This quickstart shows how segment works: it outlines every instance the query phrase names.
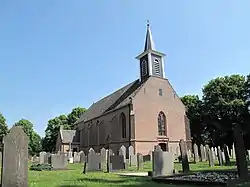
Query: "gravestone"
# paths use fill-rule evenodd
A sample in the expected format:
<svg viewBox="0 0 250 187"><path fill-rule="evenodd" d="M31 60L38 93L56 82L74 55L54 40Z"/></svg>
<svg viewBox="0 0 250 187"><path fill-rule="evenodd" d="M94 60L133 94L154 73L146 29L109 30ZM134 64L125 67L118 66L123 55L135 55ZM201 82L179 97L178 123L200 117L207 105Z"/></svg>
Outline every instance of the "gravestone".
<svg viewBox="0 0 250 187"><path fill-rule="evenodd" d="M107 160L108 154L108 150L107 150L104 148L103 147L100 151L101 161L101 170L105 170L107 166Z"/></svg>
<svg viewBox="0 0 250 187"><path fill-rule="evenodd" d="M119 150L119 155L122 155L124 158L124 163L126 163L126 148L123 144Z"/></svg>
<svg viewBox="0 0 250 187"><path fill-rule="evenodd" d="M128 153L129 157L129 165L132 166L136 166L137 164L137 157L134 152L134 147L133 146L129 146L128 150L129 154Z"/></svg>
<svg viewBox="0 0 250 187"><path fill-rule="evenodd" d="M189 164L187 156L186 144L184 140L182 139L181 139L179 144L180 148L182 163L182 167L183 173L188 173L190 171L189 166Z"/></svg>
<svg viewBox="0 0 250 187"><path fill-rule="evenodd" d="M205 157L205 153L203 144L201 144L200 147L201 158L201 162L205 162L206 161Z"/></svg>
<svg viewBox="0 0 250 187"><path fill-rule="evenodd" d="M230 164L230 159L229 154L229 150L227 145L224 145L223 149L224 151L225 163L228 167Z"/></svg>
<svg viewBox="0 0 250 187"><path fill-rule="evenodd" d="M74 152L73 162L76 163L80 163L80 152L78 153L79 152Z"/></svg>
<svg viewBox="0 0 250 187"><path fill-rule="evenodd" d="M218 159L220 167L221 166L223 165L223 161L222 152L220 148L220 147L219 145L217 149L218 155Z"/></svg>
<svg viewBox="0 0 250 187"><path fill-rule="evenodd" d="M143 169L143 155L141 153L137 153L136 157L137 155L137 170Z"/></svg>
<svg viewBox="0 0 250 187"><path fill-rule="evenodd" d="M67 163L67 156L68 155L64 154L58 153L60 154L52 154L51 157L51 164L54 170L55 169L62 169L66 167Z"/></svg>
<svg viewBox="0 0 250 187"><path fill-rule="evenodd" d="M80 151L80 163L85 163L86 160L85 155L83 151Z"/></svg>
<svg viewBox="0 0 250 187"><path fill-rule="evenodd" d="M124 160L124 156L122 155L111 155L110 158L110 171L121 170L125 169L126 167Z"/></svg>
<svg viewBox="0 0 250 187"><path fill-rule="evenodd" d="M101 169L101 155L96 154L93 148L90 148L88 155L87 162L88 163L87 168L88 171L100 171Z"/></svg>
<svg viewBox="0 0 250 187"><path fill-rule="evenodd" d="M199 155L198 148L197 144L194 143L193 147L194 151L194 162L197 163L199 162Z"/></svg>
<svg viewBox="0 0 250 187"><path fill-rule="evenodd" d="M214 165L214 158L212 154L212 150L208 147L207 148L207 152L209 164L210 167L214 167L215 163Z"/></svg>
<svg viewBox="0 0 250 187"><path fill-rule="evenodd" d="M243 135L241 130L239 124L234 124L234 141L235 145L236 161L237 166L238 174L240 178L241 179L246 180L248 177L248 168L246 159L246 155L244 143Z"/></svg>
<svg viewBox="0 0 250 187"><path fill-rule="evenodd" d="M216 159L216 155L215 154L214 147L212 147L211 150L212 155L214 162Z"/></svg>
<svg viewBox="0 0 250 187"><path fill-rule="evenodd" d="M2 176L2 187L28 187L28 139L27 135L23 131L22 127L18 126L13 126L10 131L3 139L3 145Z"/></svg>
<svg viewBox="0 0 250 187"><path fill-rule="evenodd" d="M39 155L39 163L41 164L45 164L45 159L47 158L45 158L47 153L45 152L40 152Z"/></svg>
<svg viewBox="0 0 250 187"><path fill-rule="evenodd" d="M164 176L168 175L173 174L174 168L174 161L173 153L169 152L165 152L160 149L162 148L156 148L152 153L152 162L153 170L152 175L153 177Z"/></svg>
<svg viewBox="0 0 250 187"><path fill-rule="evenodd" d="M236 159L235 147L233 143L232 148L232 156L231 154L232 159Z"/></svg>

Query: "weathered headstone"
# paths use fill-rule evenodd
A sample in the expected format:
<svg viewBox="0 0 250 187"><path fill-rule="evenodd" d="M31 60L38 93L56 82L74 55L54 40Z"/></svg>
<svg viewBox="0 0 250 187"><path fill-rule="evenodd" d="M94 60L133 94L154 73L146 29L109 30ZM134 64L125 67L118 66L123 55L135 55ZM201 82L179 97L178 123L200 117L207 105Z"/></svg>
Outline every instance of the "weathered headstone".
<svg viewBox="0 0 250 187"><path fill-rule="evenodd" d="M229 150L227 145L224 145L223 149L224 151L225 163L228 167L230 164L230 159L229 154Z"/></svg>
<svg viewBox="0 0 250 187"><path fill-rule="evenodd" d="M108 150L107 150L104 148L103 147L100 151L101 161L101 170L105 170L107 166L107 160L108 154Z"/></svg>
<svg viewBox="0 0 250 187"><path fill-rule="evenodd" d="M125 169L126 167L126 165L124 161L124 156L122 155L114 155L110 156L110 171L121 170Z"/></svg>
<svg viewBox="0 0 250 187"><path fill-rule="evenodd" d="M244 180L248 178L248 168L246 159L246 155L244 143L243 135L241 130L239 124L234 124L234 141L235 145L236 161L239 178Z"/></svg>
<svg viewBox="0 0 250 187"><path fill-rule="evenodd" d="M198 148L197 144L194 143L193 147L194 153L194 162L197 163L199 162L199 155Z"/></svg>
<svg viewBox="0 0 250 187"><path fill-rule="evenodd" d="M80 152L78 153L79 152L74 152L73 162L76 163L80 163Z"/></svg>
<svg viewBox="0 0 250 187"><path fill-rule="evenodd" d="M65 154L58 153L56 154L52 154L51 157L51 164L54 170L55 169L62 169L66 167L67 163L67 155Z"/></svg>
<svg viewBox="0 0 250 187"><path fill-rule="evenodd" d="M183 139L181 139L179 144L180 148L182 163L182 167L183 173L188 173L190 171L189 166L189 164L187 156L187 152L185 142Z"/></svg>
<svg viewBox="0 0 250 187"><path fill-rule="evenodd" d="M231 154L232 159L236 159L235 146L233 143L232 148L232 156Z"/></svg>
<svg viewBox="0 0 250 187"><path fill-rule="evenodd" d="M218 159L220 167L221 166L223 165L223 161L222 152L220 147L219 145L217 149L218 155Z"/></svg>
<svg viewBox="0 0 250 187"><path fill-rule="evenodd" d="M214 158L212 154L212 150L208 147L207 148L207 152L209 164L210 167L214 167Z"/></svg>
<svg viewBox="0 0 250 187"><path fill-rule="evenodd" d="M216 159L216 155L215 154L214 147L211 148L211 152L214 162Z"/></svg>
<svg viewBox="0 0 250 187"><path fill-rule="evenodd" d="M152 152L152 156L153 174L152 172L153 177L163 176L173 174L174 168L174 164L173 159L174 161L173 154L174 153L168 152L164 152L160 149L162 148L157 148Z"/></svg>
<svg viewBox="0 0 250 187"><path fill-rule="evenodd" d="M88 171L97 171L101 170L101 155L96 154L94 150L95 149L90 148L87 160L88 163L87 168Z"/></svg>
<svg viewBox="0 0 250 187"><path fill-rule="evenodd" d="M85 153L82 151L78 152L80 153L80 163L85 163L86 159L85 157Z"/></svg>
<svg viewBox="0 0 250 187"><path fill-rule="evenodd" d="M124 163L126 163L126 148L123 144L119 150L119 155L122 155L124 158Z"/></svg>
<svg viewBox="0 0 250 187"><path fill-rule="evenodd" d="M39 163L41 164L45 164L45 159L47 158L45 158L47 153L45 152L40 152L39 155Z"/></svg>
<svg viewBox="0 0 250 187"><path fill-rule="evenodd" d="M28 187L28 139L27 135L23 131L22 127L18 126L14 126L10 131L3 139L3 143L4 147L3 146L2 175L2 187Z"/></svg>
<svg viewBox="0 0 250 187"><path fill-rule="evenodd" d="M137 170L143 169L143 155L139 153L137 153Z"/></svg>
<svg viewBox="0 0 250 187"><path fill-rule="evenodd" d="M201 160L203 162L205 162L206 161L204 147L202 143L200 146Z"/></svg>

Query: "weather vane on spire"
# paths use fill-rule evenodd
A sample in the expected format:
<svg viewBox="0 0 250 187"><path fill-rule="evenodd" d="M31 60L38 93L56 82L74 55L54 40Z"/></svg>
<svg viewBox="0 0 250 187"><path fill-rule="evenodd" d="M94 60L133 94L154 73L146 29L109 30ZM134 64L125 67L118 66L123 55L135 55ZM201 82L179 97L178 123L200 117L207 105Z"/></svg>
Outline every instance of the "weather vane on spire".
<svg viewBox="0 0 250 187"><path fill-rule="evenodd" d="M147 27L149 27L150 26L149 21L148 19L147 21Z"/></svg>

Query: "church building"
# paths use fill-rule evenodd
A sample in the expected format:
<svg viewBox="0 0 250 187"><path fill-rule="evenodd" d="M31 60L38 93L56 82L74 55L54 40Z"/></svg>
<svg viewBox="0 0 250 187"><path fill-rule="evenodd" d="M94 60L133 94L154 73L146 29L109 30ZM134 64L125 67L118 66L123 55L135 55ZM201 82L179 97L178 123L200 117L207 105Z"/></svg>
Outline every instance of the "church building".
<svg viewBox="0 0 250 187"><path fill-rule="evenodd" d="M91 105L88 110L84 113L76 123L76 136L79 142L79 150L87 151L91 147L98 152L103 147L111 149L116 153L122 145L128 148L131 144L135 149L136 153L148 154L156 145L160 145L163 150L175 149L178 146L180 139L184 139L190 147L191 141L189 121L185 113L185 107L167 78L165 77L164 66L164 60L165 54L156 50L152 36L150 25L147 24L146 38L144 50L136 58L140 66L140 77L137 79Z"/></svg>

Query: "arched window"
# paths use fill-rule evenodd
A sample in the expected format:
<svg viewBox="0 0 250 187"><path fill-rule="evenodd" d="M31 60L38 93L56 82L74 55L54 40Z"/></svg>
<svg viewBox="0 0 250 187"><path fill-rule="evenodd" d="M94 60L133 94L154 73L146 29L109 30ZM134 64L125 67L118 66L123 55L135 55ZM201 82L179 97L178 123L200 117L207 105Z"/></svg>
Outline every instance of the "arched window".
<svg viewBox="0 0 250 187"><path fill-rule="evenodd" d="M162 136L166 136L166 118L165 114L161 111L158 116L158 135Z"/></svg>
<svg viewBox="0 0 250 187"><path fill-rule="evenodd" d="M119 121L121 125L122 131L122 138L126 138L126 117L124 113L121 113Z"/></svg>

